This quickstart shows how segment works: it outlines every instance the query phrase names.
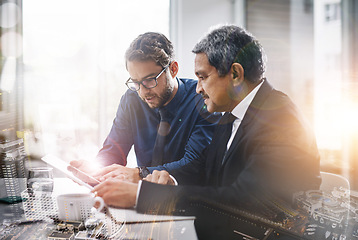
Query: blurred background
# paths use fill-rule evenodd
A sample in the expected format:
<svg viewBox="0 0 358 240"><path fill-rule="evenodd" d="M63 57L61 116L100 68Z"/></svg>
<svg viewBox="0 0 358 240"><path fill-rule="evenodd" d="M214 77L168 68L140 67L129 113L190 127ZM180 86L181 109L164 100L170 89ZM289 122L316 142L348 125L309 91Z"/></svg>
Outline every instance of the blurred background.
<svg viewBox="0 0 358 240"><path fill-rule="evenodd" d="M26 151L32 159L37 159L50 152L65 159L91 159L95 157L110 129L122 94L127 90L124 83L129 76L125 68L124 53L132 40L142 32L155 31L164 33L173 42L180 69L178 76L194 78L194 55L191 50L197 41L215 24L233 23L243 26L256 36L263 45L268 57L267 78L276 88L288 94L303 112L315 132L321 156L321 170L337 173L350 179L352 189L358 190L358 1L352 0L145 0L118 1L114 0L0 0L0 58L0 135L5 139L24 138ZM131 152L128 166L136 166L135 156Z"/></svg>

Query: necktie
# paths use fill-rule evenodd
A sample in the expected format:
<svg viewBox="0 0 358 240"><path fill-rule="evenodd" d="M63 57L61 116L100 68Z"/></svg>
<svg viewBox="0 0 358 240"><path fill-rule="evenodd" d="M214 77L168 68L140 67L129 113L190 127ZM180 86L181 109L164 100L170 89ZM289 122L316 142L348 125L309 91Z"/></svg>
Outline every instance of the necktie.
<svg viewBox="0 0 358 240"><path fill-rule="evenodd" d="M158 128L157 135L153 151L153 154L151 166L155 166L162 165L163 163L163 158L165 143L166 136L169 134L170 130L170 126L167 112L164 108L160 108L159 110L160 120L159 126Z"/></svg>
<svg viewBox="0 0 358 240"><path fill-rule="evenodd" d="M217 156L221 161L222 162L226 153L227 149L227 144L231 136L233 123L236 118L235 116L228 112L226 112L222 118L219 124L223 125L222 126L222 132L223 130L217 151Z"/></svg>

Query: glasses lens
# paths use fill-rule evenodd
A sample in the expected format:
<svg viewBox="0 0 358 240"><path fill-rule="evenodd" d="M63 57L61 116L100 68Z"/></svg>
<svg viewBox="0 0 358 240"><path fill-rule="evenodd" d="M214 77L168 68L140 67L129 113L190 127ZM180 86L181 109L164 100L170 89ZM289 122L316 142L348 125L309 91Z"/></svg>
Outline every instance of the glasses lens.
<svg viewBox="0 0 358 240"><path fill-rule="evenodd" d="M143 80L142 85L143 85L147 88L154 88L157 84L155 79L153 78L151 79L147 79Z"/></svg>
<svg viewBox="0 0 358 240"><path fill-rule="evenodd" d="M139 84L135 82L128 81L126 84L129 89L133 91L138 91L139 89Z"/></svg>

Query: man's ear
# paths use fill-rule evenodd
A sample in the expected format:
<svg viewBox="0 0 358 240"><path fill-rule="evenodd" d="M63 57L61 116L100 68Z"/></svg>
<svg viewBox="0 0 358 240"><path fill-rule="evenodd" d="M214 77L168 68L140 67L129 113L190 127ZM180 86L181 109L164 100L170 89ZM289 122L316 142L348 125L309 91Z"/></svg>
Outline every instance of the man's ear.
<svg viewBox="0 0 358 240"><path fill-rule="evenodd" d="M170 73L173 79L177 74L179 69L178 64L178 62L174 61L170 64L169 68L170 72Z"/></svg>
<svg viewBox="0 0 358 240"><path fill-rule="evenodd" d="M241 84L244 80L244 70L241 64L237 63L233 63L231 67L231 72L233 80L233 86L237 86Z"/></svg>

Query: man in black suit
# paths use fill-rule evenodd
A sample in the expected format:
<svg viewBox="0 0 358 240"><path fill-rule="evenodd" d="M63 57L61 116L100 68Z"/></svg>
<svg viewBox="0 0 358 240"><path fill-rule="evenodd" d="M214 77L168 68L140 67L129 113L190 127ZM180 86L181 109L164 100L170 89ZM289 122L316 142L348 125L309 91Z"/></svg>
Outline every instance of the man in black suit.
<svg viewBox="0 0 358 240"><path fill-rule="evenodd" d="M137 211L165 214L181 213L196 214L189 211L192 202L209 202L241 209L258 210L267 202L278 199L290 201L294 192L298 191L318 188L320 184L319 155L313 134L296 107L286 95L274 89L264 77L265 67L265 56L262 46L250 33L239 27L232 25L225 25L213 30L194 47L193 51L196 55L195 62L195 72L198 78L198 82L196 91L202 95L209 112L225 112L210 144L197 159L179 169L172 174L178 182L179 186L171 186L172 180L166 171L155 172L146 179L151 181L142 181L139 185L118 180L108 180L95 187L97 194L103 197L107 204L122 207L136 207Z"/></svg>

